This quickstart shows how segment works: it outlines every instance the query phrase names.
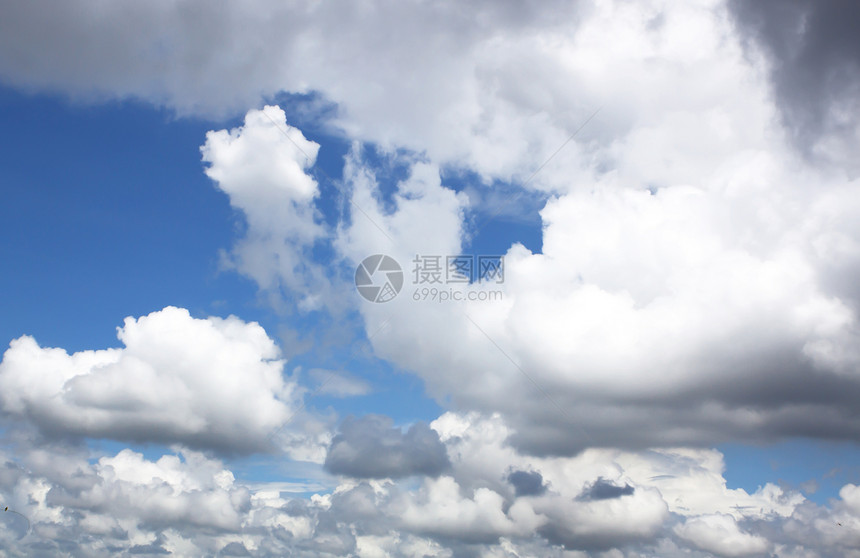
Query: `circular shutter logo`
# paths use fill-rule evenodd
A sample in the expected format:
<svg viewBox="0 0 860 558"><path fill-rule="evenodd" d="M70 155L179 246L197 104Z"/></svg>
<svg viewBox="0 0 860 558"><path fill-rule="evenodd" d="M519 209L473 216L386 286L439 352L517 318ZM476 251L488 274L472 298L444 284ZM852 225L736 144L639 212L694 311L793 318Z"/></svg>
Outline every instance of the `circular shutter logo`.
<svg viewBox="0 0 860 558"><path fill-rule="evenodd" d="M360 295L368 301L376 303L388 302L397 296L403 285L404 277L402 269L396 260L389 256L381 254L366 257L357 267L355 274L355 285Z"/></svg>

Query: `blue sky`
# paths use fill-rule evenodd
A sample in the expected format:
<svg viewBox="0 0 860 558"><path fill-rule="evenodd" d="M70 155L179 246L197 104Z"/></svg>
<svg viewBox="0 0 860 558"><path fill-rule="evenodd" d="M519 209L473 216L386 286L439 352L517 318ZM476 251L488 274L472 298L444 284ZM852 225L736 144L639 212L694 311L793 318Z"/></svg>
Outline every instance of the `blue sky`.
<svg viewBox="0 0 860 558"><path fill-rule="evenodd" d="M4 260L10 273L3 273L3 337L10 340L25 334L34 336L42 345L64 347L68 352L120 346L115 330L125 316L146 314L169 305L185 307L198 316L237 314L247 321L257 321L275 336L283 317L259 300L254 283L219 266L219 251L228 248L235 230L244 224L202 171L198 147L211 122L194 118L179 119L162 110L135 103L120 102L97 107L76 105L52 95L28 96L7 89L3 91L3 119L10 129L27 130L26 134L9 135L3 149L7 156L3 171L8 195L7 214L3 216ZM289 367L337 367L366 379L374 387L370 393L346 400L318 394L308 399L308 406L340 415L386 413L402 424L438 417L440 407L424 393L422 382L375 358L363 358L359 350L348 342L343 346L314 351L296 356ZM318 163L324 195L320 204L328 214L338 212L333 198L339 186L327 177L340 176L345 148L341 140L308 134L325 144ZM162 446L152 449L139 445L133 447L148 454L170 450ZM303 326L313 330L316 320L312 316L302 319ZM318 382L307 381L308 388L314 391ZM288 474L281 463L280 475Z"/></svg>
<svg viewBox="0 0 860 558"><path fill-rule="evenodd" d="M0 467L0 502L18 514L0 525L0 547L18 555L173 555L554 556L841 556L860 551L860 455L857 420L860 247L856 102L845 92L860 81L860 66L830 4L799 3L798 13L710 0L682 7L649 2L521 7L469 5L477 19L440 5L336 9L326 6L222 12L192 1L180 7L104 8L113 15L92 19L92 10L36 12L18 8L0 31L11 38L34 26L55 30L43 44L0 41L1 124L0 285ZM499 296L466 302L418 301L411 260L417 255L503 257L505 281L438 285L452 293ZM392 301L374 304L360 297L353 283L356 266L370 254L389 254L401 264L407 283ZM809 24L793 58L778 48L801 11ZM815 91L819 67L842 68L846 82ZM111 49L94 48L89 36L100 36ZM215 41L224 32L243 41Z"/></svg>
<svg viewBox="0 0 860 558"><path fill-rule="evenodd" d="M29 96L5 88L2 92L2 117L8 128L27 132L6 136L4 182L9 196L3 220L3 259L14 273L3 274L4 339L33 335L42 345L63 347L70 351L121 346L114 331L124 317L143 315L170 305L188 308L196 316L235 314L259 323L275 336L284 317L259 300L254 283L219 266L219 251L228 248L235 231L245 225L226 199L203 173L198 151L203 135L214 123L199 118L177 118L166 111L128 101L99 106L77 105L52 95ZM440 408L424 394L420 380L400 374L384 361L363 358L352 345L336 347L337 356L325 356L329 349L298 356L289 367L341 367L368 379L375 386L372 393L344 402L321 394L308 403L324 409L336 403L338 414L386 413L403 423L436 418ZM335 198L339 186L327 177L340 177L345 149L342 139L307 133L324 144L318 165L322 193L320 206L326 215L337 214ZM316 326L314 315L302 319L309 331Z"/></svg>

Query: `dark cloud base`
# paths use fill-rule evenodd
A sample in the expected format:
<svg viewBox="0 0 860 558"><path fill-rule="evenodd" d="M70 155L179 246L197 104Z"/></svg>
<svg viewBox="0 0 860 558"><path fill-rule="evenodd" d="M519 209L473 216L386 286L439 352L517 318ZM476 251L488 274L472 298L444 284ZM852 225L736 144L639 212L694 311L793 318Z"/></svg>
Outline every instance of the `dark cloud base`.
<svg viewBox="0 0 860 558"><path fill-rule="evenodd" d="M340 431L333 439L325 461L325 467L330 473L359 478L400 478L414 475L437 476L450 466L445 447L440 440L438 434L425 423L415 423L404 433L399 429L392 427L392 422L389 418L377 415L368 415L358 419L348 418L341 424Z"/></svg>

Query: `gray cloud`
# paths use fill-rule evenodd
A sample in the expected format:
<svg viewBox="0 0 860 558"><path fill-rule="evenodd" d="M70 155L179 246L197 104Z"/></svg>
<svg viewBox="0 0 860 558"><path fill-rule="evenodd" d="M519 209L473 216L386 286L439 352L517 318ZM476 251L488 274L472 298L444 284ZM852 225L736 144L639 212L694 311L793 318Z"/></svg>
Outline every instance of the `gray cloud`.
<svg viewBox="0 0 860 558"><path fill-rule="evenodd" d="M860 21L860 4L852 0L763 0L759 1L729 0L728 5L738 27L746 38L761 48L771 60L771 80L785 123L799 145L812 155L817 142L825 135L837 134L856 146L856 131L860 94L860 35L856 32Z"/></svg>
<svg viewBox="0 0 860 558"><path fill-rule="evenodd" d="M325 468L335 474L364 478L398 478L414 475L439 476L449 465L446 450L437 433L424 423L415 423L404 433L399 429L392 427L392 422L389 418L377 415L368 415L358 419L346 418L340 428L340 433L334 437L325 460Z"/></svg>
<svg viewBox="0 0 860 558"><path fill-rule="evenodd" d="M507 478L508 482L514 487L516 496L531 496L540 495L546 492L546 486L544 485L542 475L536 471L525 471L517 470L510 473Z"/></svg>
<svg viewBox="0 0 860 558"><path fill-rule="evenodd" d="M220 552L220 556L232 556L236 557L245 556L252 556L244 545L244 544L235 541L226 545Z"/></svg>
<svg viewBox="0 0 860 558"><path fill-rule="evenodd" d="M96 6L85 0L58 5L43 1L9 6L0 22L0 76L9 83L37 90L60 91L88 99L134 97L165 104L187 112L222 113L226 110L243 109L280 90L306 90L307 63L334 48L364 48L367 35L387 31L373 47L373 56L397 64L427 61L425 57L400 59L396 46L423 49L426 43L421 37L435 35L436 47L452 53L468 49L474 41L495 35L499 31L517 32L557 24L561 14L572 20L580 7L558 0L553 5L479 0L406 6L389 0L374 1L369 13L352 6L331 6L302 3L289 6L265 0L255 0L252 4L215 10L207 2L191 1L182 5ZM346 66L356 67L351 59Z"/></svg>
<svg viewBox="0 0 860 558"><path fill-rule="evenodd" d="M704 446L731 440L753 443L796 436L851 441L860 439L860 426L856 421L856 402L860 396L860 383L855 376L823 374L808 362L796 347L784 346L744 360L730 357L728 350L722 355L715 355L711 373L702 372L700 383L660 394L633 396L625 401L579 401L555 392L552 397L567 409L564 415L537 393L530 400L520 399L516 404L529 408L531 415L511 437L511 442L528 453L555 455L575 453L593 445L644 448L660 445ZM755 421L743 420L748 413L755 413Z"/></svg>
<svg viewBox="0 0 860 558"><path fill-rule="evenodd" d="M635 488L627 483L623 486L619 486L605 480L600 476L596 481L585 489L577 498L585 501L592 501L614 499L634 494Z"/></svg>
<svg viewBox="0 0 860 558"><path fill-rule="evenodd" d="M651 537L644 536L608 534L582 535L572 534L567 531L562 521L550 523L540 528L538 532L543 537L552 545L557 545L569 550L604 551L614 548L626 548L636 543L640 543L649 539Z"/></svg>
<svg viewBox="0 0 860 558"><path fill-rule="evenodd" d="M171 553L158 543L153 543L145 545L135 545L128 550L129 554L138 555L169 555Z"/></svg>

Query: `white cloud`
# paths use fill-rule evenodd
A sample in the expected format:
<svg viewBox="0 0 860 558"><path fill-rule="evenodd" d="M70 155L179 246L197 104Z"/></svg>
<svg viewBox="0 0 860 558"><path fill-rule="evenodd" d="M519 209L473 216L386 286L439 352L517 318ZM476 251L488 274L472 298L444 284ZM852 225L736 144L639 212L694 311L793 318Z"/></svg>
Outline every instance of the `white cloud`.
<svg viewBox="0 0 860 558"><path fill-rule="evenodd" d="M640 487L630 496L591 502L578 502L570 499L548 496L541 497L543 501L535 504L535 511L550 518L550 523L540 531L554 544L562 544L565 548L582 549L606 549L623 546L640 541L652 541L655 535L668 519L668 508L657 490Z"/></svg>
<svg viewBox="0 0 860 558"><path fill-rule="evenodd" d="M355 6L335 6L311 2L289 5L263 0L216 11L203 1L184 4L154 3L136 7L96 6L84 0L58 8L45 5L21 6L9 11L0 28L0 51L11 53L0 62L0 77L22 87L66 91L80 98L135 97L174 107L184 113L220 114L241 111L280 91L320 91L328 99L341 105L336 124L350 136L373 140L390 147L430 148L435 159L473 161L492 172L521 174L523 161L550 153L574 124L597 104L591 99L571 98L564 84L550 92L524 91L510 75L544 57L548 60L535 71L534 80L564 69L558 60L542 52L550 49L544 33L559 41L576 29L583 8L559 1L537 7L481 1L469 5L451 1L429 4L383 0ZM497 66L517 49L525 53L512 59L512 67ZM520 103L536 95L534 106L521 110ZM565 120L557 129L546 125L559 116ZM33 36L43 37L34 45Z"/></svg>
<svg viewBox="0 0 860 558"><path fill-rule="evenodd" d="M538 457L521 454L506 443L511 430L498 415L487 420L475 414L461 415L448 412L431 423L448 447L455 476L466 492L482 486L513 498L515 492L507 480L510 470L539 471L547 488L545 494L517 499L528 501L533 510L552 522L541 531L571 545L599 547L632 540L653 538L655 531L669 521L669 513L692 517L714 514L724 514L737 519L788 518L806 501L801 494L785 490L769 483L752 494L740 489L729 489L723 476L725 467L722 454L715 450L703 449L666 448L635 452L612 449L590 449L575 457ZM631 486L633 494L602 500L590 501L581 497L598 478L618 486Z"/></svg>
<svg viewBox="0 0 860 558"><path fill-rule="evenodd" d="M309 253L316 242L323 240L328 233L319 221L314 203L320 192L317 183L307 172L316 160L319 145L306 139L299 130L287 124L284 112L279 107L267 106L260 110L252 110L245 115L244 126L230 130L209 131L201 149L203 161L209 164L205 172L230 198L231 205L243 213L247 223L245 237L238 240L226 263L256 281L259 286L276 300L282 295L291 298L301 310L314 310L324 306L336 307L339 299L322 267L313 263Z"/></svg>
<svg viewBox="0 0 860 558"><path fill-rule="evenodd" d="M588 445L673 445L714 443L730 439L762 439L801 434L851 437L856 433L851 400L838 395L858 392L857 319L851 298L841 298L821 280L820 262L811 249L822 217L814 205L797 203L812 195L803 182L817 179L819 192L848 197L846 187L804 168L785 170L769 156L743 158L695 186L670 185L651 193L640 183L621 188L614 174L597 180L592 191L575 191L551 200L541 214L544 222L543 252L535 255L517 244L508 251L502 302L450 305L414 303L410 273L414 254L459 255L464 205L438 201L455 197L454 192L434 184L434 197L408 196L410 185L402 184L393 213L385 213L373 197L373 177L348 168L356 202L371 219L354 212L352 227L342 230L342 252L356 264L366 254L383 252L396 256L408 275L402 296L384 305L361 305L376 353L421 376L432 394L451 399L458 408L497 412L517 417L515 442L538 452L575 452ZM758 190L740 194L739 189L754 173ZM375 224L383 226L394 242L383 239ZM600 396L600 413L592 407L595 394Z"/></svg>
<svg viewBox="0 0 860 558"><path fill-rule="evenodd" d="M79 98L140 98L188 113L237 114L280 91L317 91L339 107L334 123L349 137L426 152L436 162L463 165L487 176L524 179L559 146L596 107L604 105L600 124L582 132L583 146L571 145L564 157L570 164L552 166L535 179L537 187L564 188L589 179L579 155L590 158L593 144L638 144L637 153L610 160L617 167L645 166L665 178L700 172L737 152L732 136L753 137L760 132L760 123L776 115L760 113L758 100L773 95L763 84L769 70L765 55L750 47L742 58L738 30L722 0L700 0L680 4L657 0L633 3L602 1L577 2L552 1L534 5L488 1L420 3L377 0L347 7L307 1L285 6L271 0L258 0L218 10L199 0L178 5L158 1L139 6L103 5L77 0L59 7L36 2L10 8L0 26L0 74L6 82L24 88L67 92ZM856 136L851 97L813 89L820 103L831 102L819 111L836 131ZM819 145L839 162L851 163L844 144L830 134ZM651 125L669 118L688 129L682 142ZM853 87L854 81L823 80L817 67L808 81L828 82L819 88ZM756 64L756 75L742 71L747 59Z"/></svg>
<svg viewBox="0 0 860 558"><path fill-rule="evenodd" d="M616 458L616 462L634 482L650 485L660 491L671 512L683 515L698 515L721 514L729 515L739 520L749 517L789 517L805 499L799 492L787 490L772 483L766 483L751 494L741 488L729 489L724 477L725 467L722 454L717 450L703 449L671 448L651 450L643 454L621 453Z"/></svg>
<svg viewBox="0 0 860 558"><path fill-rule="evenodd" d="M688 556L697 549L733 557L772 551L783 557L860 553L857 488L849 484L828 508L769 483L754 493L726 487L720 453L702 448L720 440L772 440L786 435L857 439L858 355L858 186L839 171L815 168L789 148L760 55L746 52L722 2L596 2L530 5L502 2L392 2L277 4L261 0L217 11L202 2L95 5L81 0L47 8L38 2L9 8L0 28L0 77L15 86L65 91L77 96L138 97L191 113L240 112L279 91L316 91L338 108L329 124L356 141L343 171L353 210L334 232L324 229L316 215L317 184L308 173L318 151L276 106L248 112L241 128L211 132L202 150L208 173L247 219L248 231L230 254L233 265L271 292L291 295L305 311L344 304L331 277L306 255L315 242L330 242L352 264L373 253L390 253L406 266L415 254L457 255L468 242L471 206L440 179L451 166L474 171L483 179L524 181L598 105L604 110L527 186L552 195L543 212L542 254L514 244L507 253L504 300L493 304L414 304L407 291L389 304L359 306L376 354L422 377L431 393L455 409L433 422L451 458L452 472L417 487L403 483L353 483L307 501L283 499L275 485L236 505L222 465L120 453L93 466L69 459L79 478L64 477L42 459L0 470L5 493L34 518L44 539L72 541L74 528L115 537L118 545L162 546L189 555L216 552L232 542L257 555L341 553L539 555L634 555ZM177 442L216 449L258 449L290 413L293 385L283 381L276 348L260 328L234 318L197 320L168 309L126 324L121 332L126 348L74 353L41 348L31 338L16 339L0 366L0 399L6 412L49 433ZM410 176L385 206L359 141L376 142L385 149L409 148ZM196 497L222 511L174 531L140 524L132 516L184 518ZM281 436L318 463L329 433L316 421ZM539 471L547 489L543 494L518 497L507 479L512 470ZM580 496L599 479L624 489L617 498L589 501ZM836 137L820 141L830 160L852 162ZM194 529L215 526L231 536L210 543ZM87 479L119 496L97 499ZM852 135L856 117L835 116ZM116 514L88 509L83 496ZM149 490L164 498L146 503Z"/></svg>
<svg viewBox="0 0 860 558"><path fill-rule="evenodd" d="M588 74L587 87L604 90L612 103L607 121L595 123L594 134L610 137L585 149L576 146L538 175L557 193L542 211L543 253L532 253L516 243L507 253L503 302L450 305L413 304L409 292L388 304L361 306L376 354L420 375L432 394L460 409L499 412L512 419L514 444L536 453L573 453L591 445L640 447L712 444L732 439L757 440L799 435L852 438L857 436L851 393L860 395L856 290L845 280L860 260L852 247L856 231L851 219L859 184L806 165L786 144L760 67L746 59L719 7L705 1L646 15L647 8L608 2L598 5L569 40L548 41L566 70L551 83ZM384 252L409 262L415 253L458 255L468 232L463 207L418 197L386 214L372 195L376 188L369 172L357 173L353 158L345 176L353 186L353 201L377 223L409 222L409 228L386 229L393 242L379 240L380 234L354 210L350 227L342 230L342 251L353 263L369 253Z"/></svg>
<svg viewBox="0 0 860 558"><path fill-rule="evenodd" d="M409 494L403 502L394 505L403 507L399 513L402 524L406 529L420 534L454 538L474 542L493 542L501 536L522 535L533 532L534 528L542 522L526 504L524 509L511 509L507 515L502 509L504 501L501 495L486 488L478 488L471 497L461 497L460 488L453 478L444 476L437 479L427 479L419 492ZM516 522L511 516L519 516Z"/></svg>
<svg viewBox="0 0 860 558"><path fill-rule="evenodd" d="M79 448L65 445L33 446L24 438L11 450L0 450L0 500L31 520L32 530L25 534L15 520L0 516L0 542L29 556L40 548L53 553L62 548L92 556L106 556L152 545L185 556L208 556L232 543L241 544L253 556L346 554L408 556L420 551L439 556L461 555L634 556L645 553L670 557L695 556L698 549L723 556L752 556L778 547L780 556L810 556L835 544L847 554L858 548L856 486L847 485L830 508L818 508L796 495L779 510L767 507L766 495L726 489L721 454L711 450L676 450L637 452L590 450L577 457L538 458L518 453L505 443L505 427L500 420L447 414L434 423L453 463L447 475L422 481L345 481L332 492L304 498L289 493L303 488L291 484L241 481L220 461L186 449L152 459L128 449L94 459ZM540 471L548 489L540 494L516 496L506 474L513 469ZM613 495L584 499L585 490L600 478L616 486L633 487ZM701 502L696 510L680 504L667 477Z"/></svg>
<svg viewBox="0 0 860 558"><path fill-rule="evenodd" d="M339 251L351 261L357 262L374 253L384 253L392 256L404 267L417 253L436 254L458 253L461 243L463 216L469 202L465 194L458 194L442 185L438 165L421 161L410 161L410 176L400 183L393 197L393 211L386 211L380 202L377 181L372 169L365 161L359 145L355 144L345 160L344 181L351 190L349 194L356 210L352 211L352 222L341 227L336 241Z"/></svg>
<svg viewBox="0 0 860 558"><path fill-rule="evenodd" d="M242 512L250 508L250 493L246 488L235 486L233 473L221 467L219 463L194 452L185 452L180 456L165 455L153 462L130 450L123 450L115 456L101 458L94 468L99 481L91 489L82 491L78 496L56 495L53 502L57 504L92 510L112 509L116 511L126 508L128 515L113 515L114 519L130 519L145 524L168 525L183 523L201 527L235 530L240 527Z"/></svg>
<svg viewBox="0 0 860 558"><path fill-rule="evenodd" d="M763 555L767 553L769 546L768 541L762 537L743 532L732 517L728 515L717 514L697 517L686 520L686 522L675 527L675 532L698 548L721 556L733 558L747 556Z"/></svg>
<svg viewBox="0 0 860 558"><path fill-rule="evenodd" d="M94 460L88 460L85 452L58 445L49 447L54 465L46 467L40 449L19 445L13 457L0 455L4 468L19 471L19 480L12 488L4 483L0 490L4 501L29 518L33 529L13 545L4 545L13 555L41 555L58 551L61 546L73 552L93 556L108 556L119 551L152 545L183 555L198 555L206 550L214 553L226 534L239 531L251 507L251 494L247 488L236 483L232 472L224 468L222 462L188 450L151 461L128 449ZM208 534L190 545L188 537L197 531ZM0 537L6 538L8 526L4 523L0 527Z"/></svg>
<svg viewBox="0 0 860 558"><path fill-rule="evenodd" d="M477 6L486 19L463 35L452 35L462 15L448 4L397 7L387 17L398 19L395 35L375 33L382 22L364 14L308 7L303 34L282 36L271 48L283 54L269 76L247 82L245 93L267 89L263 82L294 90L314 88L339 105L336 121L349 136L423 153L411 159L411 177L399 185L392 204L383 207L373 174L356 144L347 159L343 177L352 202L350 218L329 238L314 218L315 184L306 172L317 150L272 107L248 113L243 129L210 133L204 149L211 175L248 217L249 231L233 252L233 262L265 289L290 291L303 309L344 307L343 293L308 256L308 246L326 237L351 264L373 253L389 253L407 267L415 254L459 254L468 237L469 202L439 181L440 169L462 165L486 178L525 179L598 104L605 110L528 186L557 194L543 210L543 252L535 255L515 244L507 254L503 303L450 306L408 304L408 291L391 304L360 306L377 354L423 377L431 393L462 408L517 417L513 441L530 451L571 453L590 445L702 445L732 439L771 439L792 434L856 436L849 394L857 394L857 293L850 279L860 257L853 247L856 184L810 167L788 147L769 88L763 60L744 50L721 2L703 1L676 6L657 1L643 4L594 2L565 20L540 10ZM345 44L365 62L349 63L336 54ZM177 105L193 91L186 84L171 90ZM277 130L271 120L284 125L302 151ZM341 26L351 16L351 33L326 33ZM419 37L439 37L431 52ZM591 404L596 395L603 400L600 413ZM224 97L202 96L223 107ZM549 403L532 380L553 396Z"/></svg>
<svg viewBox="0 0 860 558"><path fill-rule="evenodd" d="M277 346L257 323L246 323L235 317L195 319L184 309L169 307L139 318L127 318L117 334L125 348L66 353L62 348L41 348L32 337L25 336L13 341L0 364L0 398L4 412L33 423L46 436L83 436L166 443L180 442L191 446L231 452L260 451L270 446L269 435L285 421L294 407L297 387L282 378L283 364Z"/></svg>
<svg viewBox="0 0 860 558"><path fill-rule="evenodd" d="M305 172L314 164L320 145L306 139L298 129L287 125L284 110L274 106L267 106L261 109L247 112L242 128L207 132L205 145L201 149L203 160L211 165L205 171L230 198L232 205L245 213L252 228L293 235L305 240L320 236L319 227L313 220L313 209L305 206L319 194L317 182Z"/></svg>

